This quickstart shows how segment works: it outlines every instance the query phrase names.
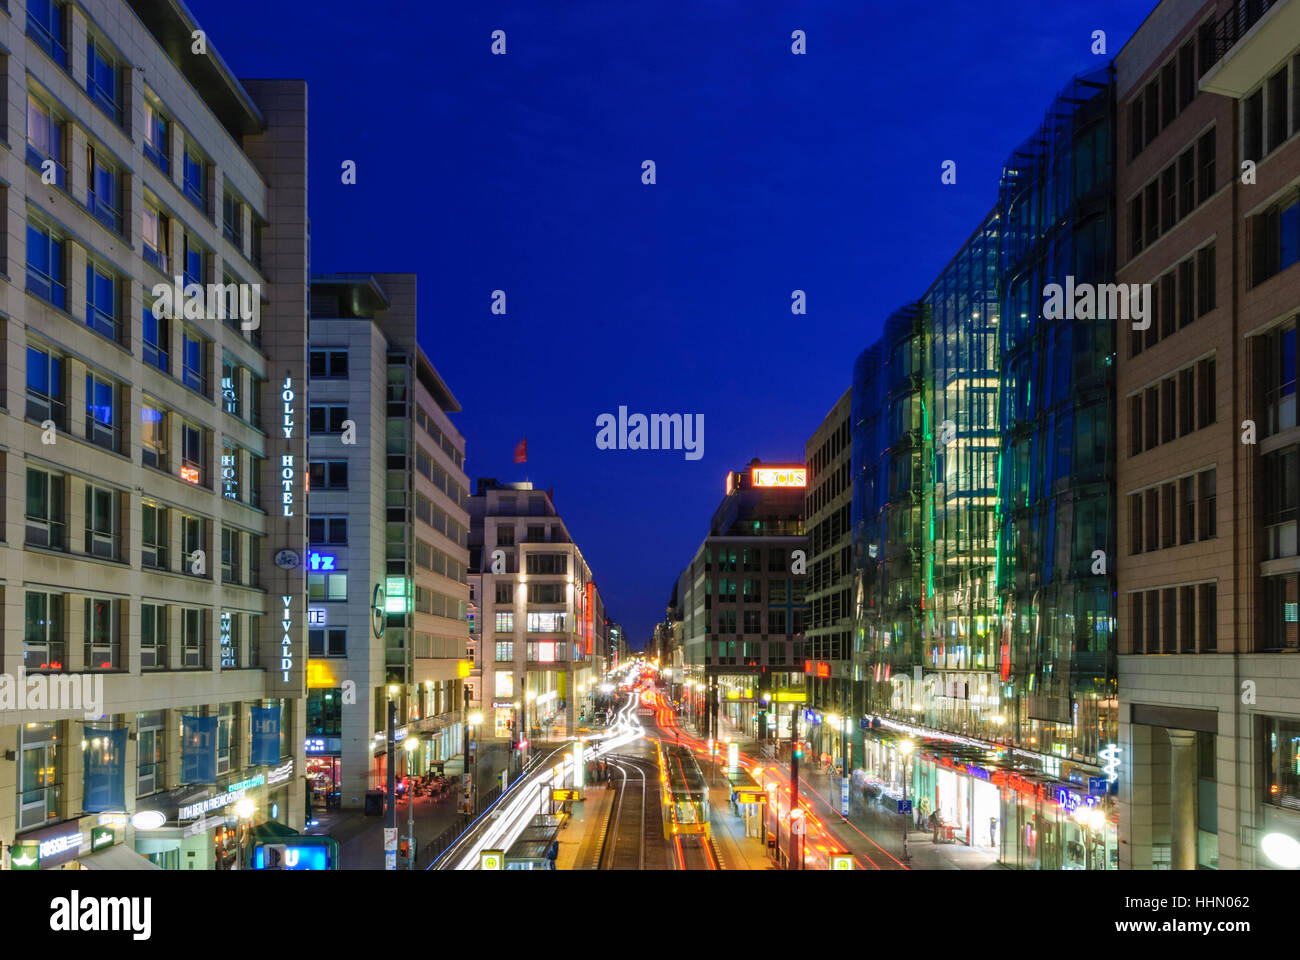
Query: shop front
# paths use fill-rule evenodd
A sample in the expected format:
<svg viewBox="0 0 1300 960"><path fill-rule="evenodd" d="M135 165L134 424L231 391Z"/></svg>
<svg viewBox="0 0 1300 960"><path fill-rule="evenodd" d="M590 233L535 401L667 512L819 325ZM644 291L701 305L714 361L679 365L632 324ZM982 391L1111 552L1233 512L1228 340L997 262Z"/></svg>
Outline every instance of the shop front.
<svg viewBox="0 0 1300 960"><path fill-rule="evenodd" d="M153 865L137 855L123 843L130 827L126 813L97 813L19 834L8 852L9 869L15 870L152 869Z"/></svg>
<svg viewBox="0 0 1300 960"><path fill-rule="evenodd" d="M134 851L163 869L184 870L230 870L239 867L239 850L250 828L287 816L289 793L295 781L293 759L218 785L190 785L140 799L137 821L142 822L141 812L156 819L159 826L153 829L136 828L134 838Z"/></svg>
<svg viewBox="0 0 1300 960"><path fill-rule="evenodd" d="M341 737L314 737L305 739L304 745L306 772L309 785L311 806L313 810L335 809L341 807Z"/></svg>
<svg viewBox="0 0 1300 960"><path fill-rule="evenodd" d="M1005 834L999 841L999 859L1008 865L1022 869L1062 870L1098 870L1118 868L1118 806L1113 795L1086 795L1075 789L1053 782L1000 771L993 778L1001 790L1002 822L1006 825Z"/></svg>

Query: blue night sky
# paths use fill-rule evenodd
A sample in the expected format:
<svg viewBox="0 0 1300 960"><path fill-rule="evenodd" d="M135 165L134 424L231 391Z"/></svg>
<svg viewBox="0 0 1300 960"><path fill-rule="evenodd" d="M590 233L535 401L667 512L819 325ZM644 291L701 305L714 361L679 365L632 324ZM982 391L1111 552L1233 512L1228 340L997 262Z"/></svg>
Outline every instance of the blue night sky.
<svg viewBox="0 0 1300 960"><path fill-rule="evenodd" d="M1090 52L1092 30L1105 30L1111 57L1148 14L1155 0L880 3L741 0L706 3L370 2L268 3L264 0L188 0L211 42L239 77L302 77L309 83L313 271L413 271L419 274L420 341L465 408L454 420L467 439L467 474L520 481L526 469L511 462L515 443L528 436L527 478L553 495L593 571L609 611L639 647L662 616L674 580L705 535L727 473L752 459L802 461L805 441L849 384L853 360L876 337L888 312L921 294L992 205L1003 159L1032 131L1068 77L1105 62ZM631 411L704 414L704 458L688 462L680 451L598 451L595 418L624 404ZM507 31L507 55L489 54L494 29ZM807 291L807 317L789 311L794 289ZM489 313L494 289L507 292L507 316ZM957 185L940 185L940 166L956 160ZM339 182L344 160L357 161L357 185ZM807 33L807 55L791 55L794 29ZM641 184L641 163L656 162L657 184Z"/></svg>

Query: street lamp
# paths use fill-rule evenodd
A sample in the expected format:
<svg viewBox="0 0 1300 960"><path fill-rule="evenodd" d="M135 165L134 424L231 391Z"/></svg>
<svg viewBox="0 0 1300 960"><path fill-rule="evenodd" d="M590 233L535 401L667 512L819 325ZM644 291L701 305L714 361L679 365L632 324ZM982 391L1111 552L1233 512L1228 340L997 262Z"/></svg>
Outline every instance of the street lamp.
<svg viewBox="0 0 1300 960"><path fill-rule="evenodd" d="M237 863L236 868L240 870L244 869L245 859L245 846L248 840L247 836L248 822L254 814L255 806L252 799L245 797L235 803L234 811L239 820L239 830L240 836L237 845Z"/></svg>
<svg viewBox="0 0 1300 960"><path fill-rule="evenodd" d="M414 803L415 796L413 786L412 766L414 758L414 753L419 747L418 737L411 735L406 738L403 746L407 757L407 769L408 785L407 789L408 809L408 869L415 869L416 850L413 819Z"/></svg>
<svg viewBox="0 0 1300 960"><path fill-rule="evenodd" d="M899 745L899 751L903 758L903 772L904 802L905 812L903 818L903 837L902 862L909 863L909 857L907 851L907 834L908 824L911 817L911 811L907 807L907 791L908 787L907 772L907 761L915 746L912 740L904 739Z"/></svg>

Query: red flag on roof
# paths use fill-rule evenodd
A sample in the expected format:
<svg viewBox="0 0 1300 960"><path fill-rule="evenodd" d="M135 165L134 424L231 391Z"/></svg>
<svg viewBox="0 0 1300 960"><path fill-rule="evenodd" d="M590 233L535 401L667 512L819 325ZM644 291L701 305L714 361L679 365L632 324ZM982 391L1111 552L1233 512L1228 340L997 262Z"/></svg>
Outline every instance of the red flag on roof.
<svg viewBox="0 0 1300 960"><path fill-rule="evenodd" d="M527 441L526 437L516 446L514 453L514 463L525 463L527 460Z"/></svg>

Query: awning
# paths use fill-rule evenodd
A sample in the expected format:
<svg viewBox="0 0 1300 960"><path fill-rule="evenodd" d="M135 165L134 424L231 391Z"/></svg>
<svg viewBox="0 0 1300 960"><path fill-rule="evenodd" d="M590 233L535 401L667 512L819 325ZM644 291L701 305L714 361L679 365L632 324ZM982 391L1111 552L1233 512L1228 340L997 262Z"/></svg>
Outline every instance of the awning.
<svg viewBox="0 0 1300 960"><path fill-rule="evenodd" d="M100 870L161 870L161 867L122 844L116 844L105 849L79 858L80 866L85 869Z"/></svg>

